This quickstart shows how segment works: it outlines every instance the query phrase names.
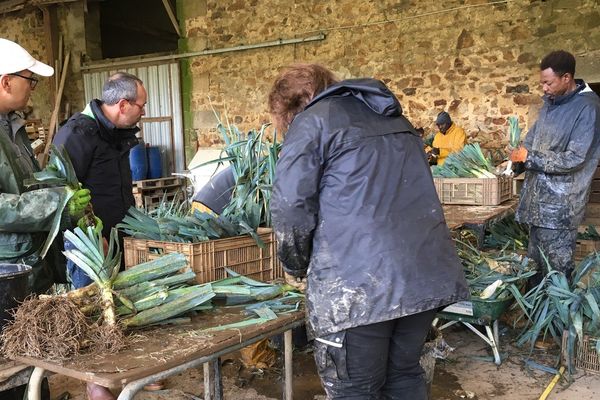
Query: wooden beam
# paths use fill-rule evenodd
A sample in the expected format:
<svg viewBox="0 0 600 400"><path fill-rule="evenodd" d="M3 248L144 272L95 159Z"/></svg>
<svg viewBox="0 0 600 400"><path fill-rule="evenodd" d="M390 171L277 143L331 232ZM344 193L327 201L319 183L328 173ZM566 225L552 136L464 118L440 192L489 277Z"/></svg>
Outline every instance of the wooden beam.
<svg viewBox="0 0 600 400"><path fill-rule="evenodd" d="M27 1L25 0L5 0L7 1L2 1L0 5L0 14L3 13L8 13L21 10L26 6Z"/></svg>
<svg viewBox="0 0 600 400"><path fill-rule="evenodd" d="M68 69L70 58L70 52L67 52L63 65L61 72L61 78L59 87L57 93L56 100L53 112L51 117L49 129L44 151L40 156L41 156L40 164L43 169L45 167L47 162L53 137L56 130L61 101L66 77L66 73Z"/></svg>
<svg viewBox="0 0 600 400"><path fill-rule="evenodd" d="M75 2L81 0L5 0L0 2L0 14L9 13L22 10L26 8L31 8L49 5Z"/></svg>
<svg viewBox="0 0 600 400"><path fill-rule="evenodd" d="M42 8L44 24L44 30L46 42L46 62L53 65L56 74L58 70L58 66L55 62L58 49L58 43L57 36L58 28L56 7L52 6L44 6ZM55 95L58 88L58 85L55 79L53 90Z"/></svg>
<svg viewBox="0 0 600 400"><path fill-rule="evenodd" d="M171 4L169 0L162 0L163 4L171 22L178 36L181 37L181 34L176 16L173 11Z"/></svg>

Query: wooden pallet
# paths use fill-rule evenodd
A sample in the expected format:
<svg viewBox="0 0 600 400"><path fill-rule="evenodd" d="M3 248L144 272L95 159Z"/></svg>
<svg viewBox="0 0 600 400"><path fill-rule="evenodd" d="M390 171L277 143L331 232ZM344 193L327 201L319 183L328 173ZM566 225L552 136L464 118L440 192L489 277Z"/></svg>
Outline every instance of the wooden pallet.
<svg viewBox="0 0 600 400"><path fill-rule="evenodd" d="M172 187L183 186L185 183L183 178L177 177L170 177L166 178L150 179L146 180L134 181L133 184L134 189L164 189Z"/></svg>
<svg viewBox="0 0 600 400"><path fill-rule="evenodd" d="M169 201L180 200L184 199L185 193L180 190L169 192L163 192L154 194L138 193L133 193L137 209L138 208L144 208L150 211L158 207L162 200Z"/></svg>

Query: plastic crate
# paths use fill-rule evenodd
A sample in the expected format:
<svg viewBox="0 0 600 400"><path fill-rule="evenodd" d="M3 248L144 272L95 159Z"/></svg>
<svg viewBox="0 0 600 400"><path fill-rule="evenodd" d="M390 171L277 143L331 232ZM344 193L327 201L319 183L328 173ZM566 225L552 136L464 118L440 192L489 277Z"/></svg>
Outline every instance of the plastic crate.
<svg viewBox="0 0 600 400"><path fill-rule="evenodd" d="M592 373L600 374L600 357L595 347L600 338L596 337L591 337L585 334L581 345L577 339L575 345L575 354L574 359L575 368L579 368ZM567 343L568 332L564 332L562 338L563 356L563 360L567 359L565 350Z"/></svg>
<svg viewBox="0 0 600 400"><path fill-rule="evenodd" d="M280 264L276 257L276 245L273 232L268 228L260 228L258 234L266 246L261 249L250 235L193 243L168 242L133 238L129 237L124 239L124 252L126 268L154 259L169 253L178 252L186 256L192 269L196 274L197 283L204 283L228 277L224 268L228 268L240 274L262 281L270 281L284 275Z"/></svg>
<svg viewBox="0 0 600 400"><path fill-rule="evenodd" d="M434 182L439 199L442 204L473 205L498 205L512 198L512 177L503 177L493 178L434 178Z"/></svg>
<svg viewBox="0 0 600 400"><path fill-rule="evenodd" d="M576 246L574 256L574 260L580 261L591 253L595 252L600 250L600 241L585 239L581 239L576 241Z"/></svg>

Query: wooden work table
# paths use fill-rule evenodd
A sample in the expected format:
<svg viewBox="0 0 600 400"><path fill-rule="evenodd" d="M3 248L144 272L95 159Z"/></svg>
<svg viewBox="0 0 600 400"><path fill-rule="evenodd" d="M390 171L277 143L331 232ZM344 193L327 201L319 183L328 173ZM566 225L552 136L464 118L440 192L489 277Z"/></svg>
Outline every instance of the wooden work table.
<svg viewBox="0 0 600 400"><path fill-rule="evenodd" d="M514 196L512 199L496 206L481 206L459 205L443 205L443 209L448 227L452 230L462 228L472 229L477 236L479 244L483 243L483 238L486 228L491 224L498 221L515 212L519 198Z"/></svg>
<svg viewBox="0 0 600 400"><path fill-rule="evenodd" d="M146 384L174 375L188 369L212 362L222 356L270 336L285 332L285 371L287 399L291 399L291 329L302 324L305 316L304 310L280 315L277 319L242 328L219 331L204 331L207 328L239 321L250 318L242 314L239 308L229 308L203 313L193 318L191 323L181 325L157 327L139 331L128 337L127 347L118 353L110 354L87 354L79 355L68 361L57 362L27 357L18 357L19 362L59 374L113 388L123 388L118 399L130 399ZM205 387L206 377L207 366L205 366ZM215 398L220 399L219 395L215 394Z"/></svg>
<svg viewBox="0 0 600 400"><path fill-rule="evenodd" d="M27 385L32 368L25 364L5 359L0 356L0 391L8 390L18 386Z"/></svg>

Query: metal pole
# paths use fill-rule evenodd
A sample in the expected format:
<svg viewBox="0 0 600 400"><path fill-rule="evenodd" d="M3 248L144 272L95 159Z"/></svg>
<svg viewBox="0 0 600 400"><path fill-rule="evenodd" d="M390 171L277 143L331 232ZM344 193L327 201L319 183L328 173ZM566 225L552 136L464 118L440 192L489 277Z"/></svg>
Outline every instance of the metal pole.
<svg viewBox="0 0 600 400"><path fill-rule="evenodd" d="M293 400L293 393L292 382L293 378L292 361L293 350L292 335L292 331L291 329L284 332L284 360L285 382L285 393L284 400Z"/></svg>
<svg viewBox="0 0 600 400"><path fill-rule="evenodd" d="M88 71L96 69L109 68L131 65L137 65L141 63L150 63L168 60L172 60L217 54L261 48L271 47L291 44L295 44L307 42L324 40L326 36L320 32L320 34L303 38L285 39L280 39L268 42L254 44L244 45L193 52L143 58L143 56L134 60L119 60L83 65L81 68L82 71Z"/></svg>

